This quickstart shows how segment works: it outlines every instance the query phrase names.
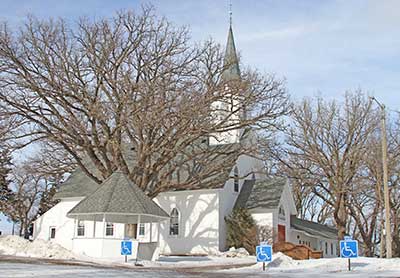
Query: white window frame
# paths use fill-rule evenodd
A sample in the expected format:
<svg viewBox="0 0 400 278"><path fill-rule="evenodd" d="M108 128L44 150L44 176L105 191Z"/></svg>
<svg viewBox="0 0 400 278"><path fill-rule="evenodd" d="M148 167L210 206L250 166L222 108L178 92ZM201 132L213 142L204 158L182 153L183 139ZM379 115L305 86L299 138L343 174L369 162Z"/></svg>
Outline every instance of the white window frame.
<svg viewBox="0 0 400 278"><path fill-rule="evenodd" d="M108 237L112 237L114 236L115 228L115 224L110 222L106 222L105 227L105 236ZM112 232L111 234L107 234L108 229L110 229L108 226L111 225L111 229Z"/></svg>
<svg viewBox="0 0 400 278"><path fill-rule="evenodd" d="M85 221L81 220L78 220L77 223L77 228L76 233L77 237L84 237L85 235ZM80 235L79 232L82 231L83 231L83 234Z"/></svg>
<svg viewBox="0 0 400 278"><path fill-rule="evenodd" d="M138 226L138 236L142 237L145 236L145 223L140 223Z"/></svg>

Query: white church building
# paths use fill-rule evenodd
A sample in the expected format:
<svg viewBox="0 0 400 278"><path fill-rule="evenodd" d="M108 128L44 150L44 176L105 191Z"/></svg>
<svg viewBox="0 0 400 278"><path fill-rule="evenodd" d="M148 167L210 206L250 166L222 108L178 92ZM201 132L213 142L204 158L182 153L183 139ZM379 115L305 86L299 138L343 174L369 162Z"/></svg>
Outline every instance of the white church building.
<svg viewBox="0 0 400 278"><path fill-rule="evenodd" d="M144 259L155 259L159 254L170 255L196 255L213 254L227 250L225 217L229 215L234 208L243 207L248 209L258 225L269 227L273 232L274 240L306 245L315 250L322 250L324 257L337 256L337 233L335 229L322 225L296 218L297 212L290 187L286 179L278 178L268 178L263 174L263 162L253 157L242 155L237 160L229 179L217 186L205 189L162 192L152 201L120 172L115 173L99 185L77 168L60 188L55 197L61 201L34 222L34 239L41 239L53 241L76 253L93 257L120 258L121 240L131 239L139 251L138 257ZM234 62L224 73L224 78L236 78L240 76L232 29L230 27L228 37L225 58ZM233 143L240 139L240 131L227 134L215 141L210 140L209 145Z"/></svg>

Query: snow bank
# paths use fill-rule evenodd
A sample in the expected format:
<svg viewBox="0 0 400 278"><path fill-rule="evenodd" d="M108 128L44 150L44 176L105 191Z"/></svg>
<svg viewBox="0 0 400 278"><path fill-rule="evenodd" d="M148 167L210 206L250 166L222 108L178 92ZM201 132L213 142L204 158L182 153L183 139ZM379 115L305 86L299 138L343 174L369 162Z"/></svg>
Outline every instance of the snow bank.
<svg viewBox="0 0 400 278"><path fill-rule="evenodd" d="M230 257L232 258L237 257L248 257L249 255L248 251L244 248L241 248L235 249L235 247L231 247L228 251L224 252L221 252L221 256Z"/></svg>
<svg viewBox="0 0 400 278"><path fill-rule="evenodd" d="M381 273L384 272L388 274L388 277L400 277L400 258L386 259L360 257L351 260L351 272L347 272L347 259L339 258L328 258L304 260L295 260L279 252L280 253L274 253L272 262L268 263L266 267L267 271L264 273L282 275L283 272L289 274L298 273L302 275L298 277L319 277L325 275L332 275L333 278L341 275L340 272L344 275L353 274L357 277L382 277ZM223 272L248 274L259 273L262 271L262 264L259 263L252 266L240 268L233 270L224 270ZM395 272L395 276L391 275Z"/></svg>
<svg viewBox="0 0 400 278"><path fill-rule="evenodd" d="M8 235L0 237L0 254L5 255L10 255L30 257L50 258L57 259L77 259L77 257L70 251L66 249L55 243L47 241L41 240L36 240L32 242L17 236Z"/></svg>
<svg viewBox="0 0 400 278"><path fill-rule="evenodd" d="M293 267L297 265L298 265L298 261L294 260L290 257L280 252L273 254L272 260L269 264L268 262L268 267L279 267L283 268L288 267Z"/></svg>

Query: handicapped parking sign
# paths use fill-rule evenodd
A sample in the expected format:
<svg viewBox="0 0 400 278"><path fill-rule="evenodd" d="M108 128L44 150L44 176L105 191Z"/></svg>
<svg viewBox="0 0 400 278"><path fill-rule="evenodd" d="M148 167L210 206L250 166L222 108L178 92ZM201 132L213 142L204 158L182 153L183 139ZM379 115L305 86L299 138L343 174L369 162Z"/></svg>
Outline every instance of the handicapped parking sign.
<svg viewBox="0 0 400 278"><path fill-rule="evenodd" d="M345 239L340 241L340 256L343 258L347 258L348 260L348 269L350 272L351 268L351 258L357 258L358 256L358 244L357 240L354 240L349 237L345 236L347 237L343 238Z"/></svg>
<svg viewBox="0 0 400 278"><path fill-rule="evenodd" d="M357 258L358 256L358 243L356 240L352 240L346 239L348 240L341 240L340 243L340 254L342 258Z"/></svg>
<svg viewBox="0 0 400 278"><path fill-rule="evenodd" d="M121 255L126 255L124 256L131 255L132 255L132 241L122 241L121 244Z"/></svg>
<svg viewBox="0 0 400 278"><path fill-rule="evenodd" d="M260 246L256 246L256 256L257 262L262 262L263 264L263 269L265 272L265 263L267 262L271 262L272 260L272 249L271 245L258 245Z"/></svg>

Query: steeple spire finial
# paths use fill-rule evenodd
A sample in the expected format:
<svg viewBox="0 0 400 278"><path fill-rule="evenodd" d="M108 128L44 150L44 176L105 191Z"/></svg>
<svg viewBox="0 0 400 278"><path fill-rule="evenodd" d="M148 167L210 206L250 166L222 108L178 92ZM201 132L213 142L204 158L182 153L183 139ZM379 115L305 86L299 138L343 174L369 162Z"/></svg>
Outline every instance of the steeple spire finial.
<svg viewBox="0 0 400 278"><path fill-rule="evenodd" d="M231 27L232 25L232 0L229 0L229 23Z"/></svg>

